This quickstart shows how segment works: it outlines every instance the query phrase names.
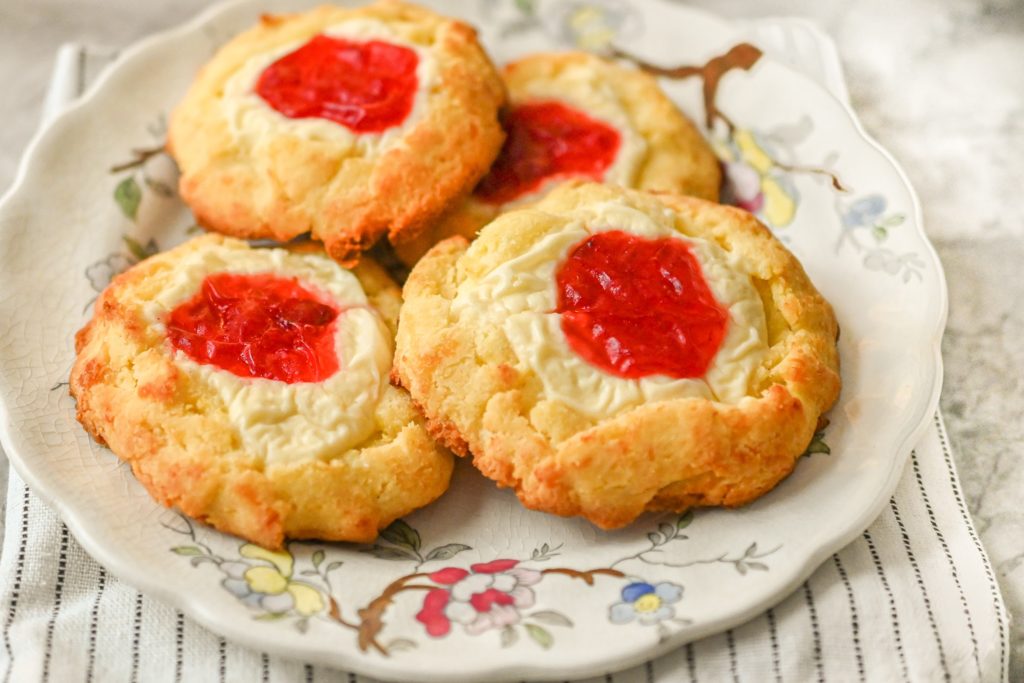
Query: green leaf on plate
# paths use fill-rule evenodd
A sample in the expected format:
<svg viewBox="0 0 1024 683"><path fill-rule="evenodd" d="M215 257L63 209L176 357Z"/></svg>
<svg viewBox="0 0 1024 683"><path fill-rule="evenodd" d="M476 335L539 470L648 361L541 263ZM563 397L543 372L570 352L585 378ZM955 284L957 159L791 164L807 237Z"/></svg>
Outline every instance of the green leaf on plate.
<svg viewBox="0 0 1024 683"><path fill-rule="evenodd" d="M686 528L692 523L693 519L693 514L692 510L688 510L679 517L676 522L676 528L680 530Z"/></svg>
<svg viewBox="0 0 1024 683"><path fill-rule="evenodd" d="M149 257L158 252L158 248L154 240L150 240L146 245L142 245L140 242L128 235L123 235L122 238L127 248L134 258L140 261L144 260Z"/></svg>
<svg viewBox="0 0 1024 683"><path fill-rule="evenodd" d="M198 547L192 546L179 546L171 549L175 554L186 556L196 556L205 554Z"/></svg>
<svg viewBox="0 0 1024 683"><path fill-rule="evenodd" d="M905 215L898 213L897 214L893 214L885 218L881 221L880 225L884 227L889 228L897 226L903 223L905 219Z"/></svg>
<svg viewBox="0 0 1024 683"><path fill-rule="evenodd" d="M519 636L518 632L511 626L505 626L501 632L500 641L503 648L509 647L517 642Z"/></svg>
<svg viewBox="0 0 1024 683"><path fill-rule="evenodd" d="M266 613L258 615L254 617L255 620L264 621L274 621L279 620L285 617L286 613L281 612L281 613L274 612L270 613Z"/></svg>
<svg viewBox="0 0 1024 683"><path fill-rule="evenodd" d="M535 12L535 0L515 0L515 4L518 9L525 15L532 16Z"/></svg>
<svg viewBox="0 0 1024 683"><path fill-rule="evenodd" d="M376 545L371 548L361 550L360 552L371 554L379 559L396 560L418 560L419 558L411 551L403 547L392 547Z"/></svg>
<svg viewBox="0 0 1024 683"><path fill-rule="evenodd" d="M325 554L323 550L318 550L313 553L312 558L312 563L314 567L318 569L320 565L323 561L325 557Z"/></svg>
<svg viewBox="0 0 1024 683"><path fill-rule="evenodd" d="M809 446L807 450L807 454L815 454L819 453L826 454L830 454L831 452L830 447L822 441L813 441Z"/></svg>
<svg viewBox="0 0 1024 683"><path fill-rule="evenodd" d="M386 650L390 652L405 651L413 649L417 647L417 644L412 640L404 638L396 638L388 643L386 646Z"/></svg>
<svg viewBox="0 0 1024 683"><path fill-rule="evenodd" d="M114 198L116 202L125 216L134 221L137 215L138 210L142 197L142 191L134 176L129 176L120 182L116 187L114 193Z"/></svg>
<svg viewBox="0 0 1024 683"><path fill-rule="evenodd" d="M397 519L380 533L381 537L390 542L396 545L410 548L415 551L419 550L421 543L421 539L418 532L401 519Z"/></svg>
<svg viewBox="0 0 1024 683"><path fill-rule="evenodd" d="M553 645L554 639L552 635L545 629L539 625L527 623L524 626L529 636L544 649L548 649Z"/></svg>
<svg viewBox="0 0 1024 683"><path fill-rule="evenodd" d="M803 456L809 456L813 454L831 454L831 448L824 442L825 431L820 431L815 433Z"/></svg>
<svg viewBox="0 0 1024 683"><path fill-rule="evenodd" d="M467 545L456 543L451 543L432 549L426 556L425 561L440 560L445 560L450 559L459 553L472 548Z"/></svg>
<svg viewBox="0 0 1024 683"><path fill-rule="evenodd" d="M145 184L152 190L161 196L167 198L173 198L175 193L171 186L164 182L147 176L145 176L144 179Z"/></svg>
<svg viewBox="0 0 1024 683"><path fill-rule="evenodd" d="M568 617L561 613L553 610L542 610L528 615L532 618L543 623L550 625L568 627L572 627L573 623Z"/></svg>

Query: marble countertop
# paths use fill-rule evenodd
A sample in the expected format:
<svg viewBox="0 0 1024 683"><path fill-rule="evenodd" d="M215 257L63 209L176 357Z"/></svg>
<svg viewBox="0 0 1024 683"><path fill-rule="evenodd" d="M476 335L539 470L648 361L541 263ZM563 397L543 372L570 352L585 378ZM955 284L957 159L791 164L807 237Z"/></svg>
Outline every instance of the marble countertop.
<svg viewBox="0 0 1024 683"><path fill-rule="evenodd" d="M813 19L836 39L847 74L854 105L867 129L900 160L923 201L926 227L944 263L950 291L950 317L943 345L946 372L942 404L970 509L995 568L1011 615L1024 615L1024 512L1018 502L1024 483L1024 369L1024 309L1016 307L1024 297L1024 203L1020 199L1024 177L1024 37L1024 3L1016 0L863 0L857 3L824 3L813 0L694 0L690 3L732 18L791 15ZM36 127L56 48L65 41L122 47L147 34L183 22L209 3L204 0L1 0L0 5L0 81L6 89L0 105L0 190L11 185L20 156ZM1024 680L1024 619L1014 619L1010 680Z"/></svg>

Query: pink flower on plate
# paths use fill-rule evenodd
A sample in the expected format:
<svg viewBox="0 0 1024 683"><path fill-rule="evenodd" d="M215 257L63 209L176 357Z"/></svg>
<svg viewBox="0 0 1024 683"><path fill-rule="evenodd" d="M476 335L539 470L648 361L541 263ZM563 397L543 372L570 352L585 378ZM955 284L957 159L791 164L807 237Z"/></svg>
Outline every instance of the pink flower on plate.
<svg viewBox="0 0 1024 683"><path fill-rule="evenodd" d="M539 571L517 567L519 561L508 559L498 559L490 562L473 564L469 570L453 567L445 568L427 575L433 582L445 587L429 590L416 619L423 624L431 637L444 637L451 631L451 622L462 624L469 635L476 635L491 629L499 629L520 622L520 610L531 607L535 602L535 594L529 587L539 582L542 576Z"/></svg>
<svg viewBox="0 0 1024 683"><path fill-rule="evenodd" d="M741 161L724 162L725 175L728 183L728 195L732 203L751 213L756 213L761 210L764 204L764 195L761 185L761 176L753 167Z"/></svg>

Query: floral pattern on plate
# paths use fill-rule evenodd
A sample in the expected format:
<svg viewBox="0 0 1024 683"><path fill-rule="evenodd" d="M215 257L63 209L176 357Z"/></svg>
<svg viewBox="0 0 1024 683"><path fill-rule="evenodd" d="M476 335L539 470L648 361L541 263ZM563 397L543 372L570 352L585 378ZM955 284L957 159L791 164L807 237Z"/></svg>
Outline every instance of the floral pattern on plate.
<svg viewBox="0 0 1024 683"><path fill-rule="evenodd" d="M599 578L619 582L607 611L607 621L614 625L636 624L655 627L661 639L670 636L670 625L685 626L692 621L679 613L685 587L673 581L654 582L616 567L656 565L680 569L711 564L732 566L739 575L771 569L765 559L780 549L759 553L757 542L749 544L744 551L682 562L665 560L666 544L691 538L683 532L693 521L693 513L685 513L647 533L647 545L636 552L622 556L604 567L583 569L543 565L560 554L562 546L540 545L526 559L497 558L464 566L448 565L428 572L420 570L424 564L447 561L472 547L457 542L440 545L422 555L420 532L401 519L384 529L378 542L362 550L380 559L414 563L412 571L389 582L365 606L354 610L343 609L332 585L331 574L344 565L342 560L329 560L330 546L319 546L311 553L307 569L298 569L292 550L271 551L246 542L239 545L236 558L220 555L198 537L195 522L184 516L164 527L189 538L189 543L172 547L170 552L189 559L193 567L212 563L223 575L220 584L264 621L290 620L299 632L306 633L313 617L356 632L360 650L385 656L417 646L417 641L406 637L383 641L387 610L403 592L423 595L414 617L426 637L436 639L460 636L473 638L498 631L499 639L490 643L505 648L518 643L521 632L543 649L552 648L556 639L549 627L574 628L574 620L562 611L538 603L535 587L550 577L579 580L593 587Z"/></svg>

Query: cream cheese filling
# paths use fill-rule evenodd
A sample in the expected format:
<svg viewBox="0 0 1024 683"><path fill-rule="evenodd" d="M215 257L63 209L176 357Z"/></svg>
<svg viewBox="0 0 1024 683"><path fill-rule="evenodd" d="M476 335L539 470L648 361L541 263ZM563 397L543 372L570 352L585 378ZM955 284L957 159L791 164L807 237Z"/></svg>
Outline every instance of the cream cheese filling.
<svg viewBox="0 0 1024 683"><path fill-rule="evenodd" d="M685 397L698 397L733 404L748 396L751 377L768 350L764 306L748 275L740 267L735 257L710 241L684 235L675 228L676 215L666 208L663 215L651 217L618 199L577 209L568 224L540 239L519 256L504 263L479 278L462 282L450 307L455 317L470 316L478 324L498 325L503 329L520 364L537 375L543 384L543 398L560 402L593 419L608 418L637 405ZM587 363L570 348L560 325L560 315L553 312L557 305L556 272L574 246L597 232L619 230L650 238L670 237L685 241L692 250L717 301L728 311L729 323L725 338L704 378L677 379L661 375L632 379L615 376Z"/></svg>
<svg viewBox="0 0 1024 683"><path fill-rule="evenodd" d="M324 256L292 253L282 249L242 249L225 245L215 245L190 253L176 265L168 286L143 308L143 316L154 331L166 337L165 319L171 310L197 293L207 275L218 272L242 274L269 273L284 277L297 277L303 286L327 296L341 312L335 322L335 347L340 369L321 383L289 383L261 378L244 378L212 365L198 363L166 342L166 347L180 369L197 382L211 388L224 403L230 423L238 430L246 450L269 465L333 458L370 437L375 429L375 408L386 386L393 355L392 340L381 320L370 307L357 277Z"/></svg>
<svg viewBox="0 0 1024 683"><path fill-rule="evenodd" d="M380 40L411 49L418 55L417 86L412 109L402 123L380 132L356 133L340 123L320 118L290 118L273 109L255 91L256 84L264 70L275 61L305 45L312 36L280 46L274 50L251 57L226 83L220 104L231 134L237 140L256 148L273 137L284 134L309 140L326 141L339 146L351 156L366 156L379 153L397 144L408 131L424 118L431 94L439 84L438 65L430 50L400 37L395 29L384 22L375 19L355 18L335 24L322 31L324 35L362 42Z"/></svg>

